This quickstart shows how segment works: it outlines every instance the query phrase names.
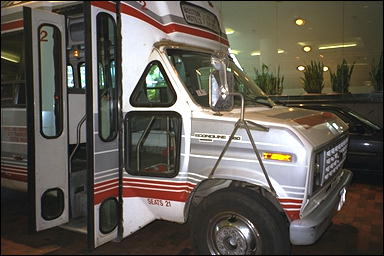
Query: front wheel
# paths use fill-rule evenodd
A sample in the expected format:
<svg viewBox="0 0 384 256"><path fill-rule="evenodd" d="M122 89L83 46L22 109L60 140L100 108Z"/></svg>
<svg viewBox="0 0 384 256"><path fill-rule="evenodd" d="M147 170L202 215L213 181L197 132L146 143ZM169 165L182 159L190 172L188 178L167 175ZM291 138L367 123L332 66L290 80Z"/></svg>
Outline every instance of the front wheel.
<svg viewBox="0 0 384 256"><path fill-rule="evenodd" d="M287 223L274 207L264 198L257 194L251 196L245 193L234 190L228 190L230 191L216 192L203 201L192 218L192 235L195 247L198 253L217 255L244 255L267 254L289 254L290 248L288 229Z"/></svg>

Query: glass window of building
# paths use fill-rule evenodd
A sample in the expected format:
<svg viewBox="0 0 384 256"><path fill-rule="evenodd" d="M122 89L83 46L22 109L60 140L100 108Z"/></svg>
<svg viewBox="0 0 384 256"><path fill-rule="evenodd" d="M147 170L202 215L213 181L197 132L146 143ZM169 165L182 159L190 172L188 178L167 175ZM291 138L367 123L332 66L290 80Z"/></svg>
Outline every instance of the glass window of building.
<svg viewBox="0 0 384 256"><path fill-rule="evenodd" d="M382 91L382 76L377 76L382 68L383 24L383 1L308 1L304 2L294 1L259 1L255 2L241 1L223 1L213 3L221 6L225 29L231 46L231 52L239 61L243 70L258 83L261 88L269 95L302 95L318 93L325 94L366 94Z"/></svg>

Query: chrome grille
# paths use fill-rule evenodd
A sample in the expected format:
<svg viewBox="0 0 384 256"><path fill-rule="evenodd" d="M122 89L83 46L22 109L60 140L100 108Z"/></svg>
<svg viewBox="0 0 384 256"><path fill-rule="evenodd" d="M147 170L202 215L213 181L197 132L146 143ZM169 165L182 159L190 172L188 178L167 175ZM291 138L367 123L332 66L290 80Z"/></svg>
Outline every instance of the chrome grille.
<svg viewBox="0 0 384 256"><path fill-rule="evenodd" d="M325 151L324 166L324 175L323 173L324 180L322 181L326 181L342 167L344 162L347 157L348 137L347 137L339 143L329 148L329 149Z"/></svg>
<svg viewBox="0 0 384 256"><path fill-rule="evenodd" d="M314 167L314 176L313 181L312 194L319 190L338 170L342 168L344 162L347 156L348 140L348 136L345 136L337 141L328 145L317 153L315 158Z"/></svg>
<svg viewBox="0 0 384 256"><path fill-rule="evenodd" d="M322 175L322 179L321 186L325 182L337 172L342 166L346 158L347 154L348 140L348 136L340 141L334 144L329 146L321 153L322 155L323 156L319 158L323 161L320 164L320 168Z"/></svg>

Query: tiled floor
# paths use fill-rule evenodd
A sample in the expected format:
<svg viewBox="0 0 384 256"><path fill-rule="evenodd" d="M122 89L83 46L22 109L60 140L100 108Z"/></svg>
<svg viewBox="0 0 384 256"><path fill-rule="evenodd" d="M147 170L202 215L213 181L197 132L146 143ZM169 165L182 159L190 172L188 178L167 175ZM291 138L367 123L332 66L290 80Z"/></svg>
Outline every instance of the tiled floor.
<svg viewBox="0 0 384 256"><path fill-rule="evenodd" d="M57 228L28 235L27 228L26 202L22 194L2 189L1 202L1 255L7 255L27 254L31 255L44 254L64 255L75 254L89 255L136 254L157 254L190 255L194 254L192 247L187 223L183 225L162 221L155 221L141 230L126 238L120 243L112 242L102 246L91 252L87 252L85 235L72 232ZM383 255L383 190L382 181L374 180L364 181L354 180L347 192L347 200L343 208L333 219L333 224L320 239L316 244L309 246L293 246L292 255L340 254L345 255L356 254L369 255Z"/></svg>

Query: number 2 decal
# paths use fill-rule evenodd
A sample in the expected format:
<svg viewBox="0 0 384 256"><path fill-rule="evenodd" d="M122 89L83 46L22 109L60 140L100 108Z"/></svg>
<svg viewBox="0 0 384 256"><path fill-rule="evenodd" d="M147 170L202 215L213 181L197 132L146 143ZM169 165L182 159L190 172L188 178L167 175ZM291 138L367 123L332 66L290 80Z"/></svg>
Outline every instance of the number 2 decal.
<svg viewBox="0 0 384 256"><path fill-rule="evenodd" d="M146 3L146 1L138 1L141 6L142 9L147 10Z"/></svg>
<svg viewBox="0 0 384 256"><path fill-rule="evenodd" d="M48 32L45 30L41 30L40 33L40 41L43 42L47 42L48 40L47 41Z"/></svg>

